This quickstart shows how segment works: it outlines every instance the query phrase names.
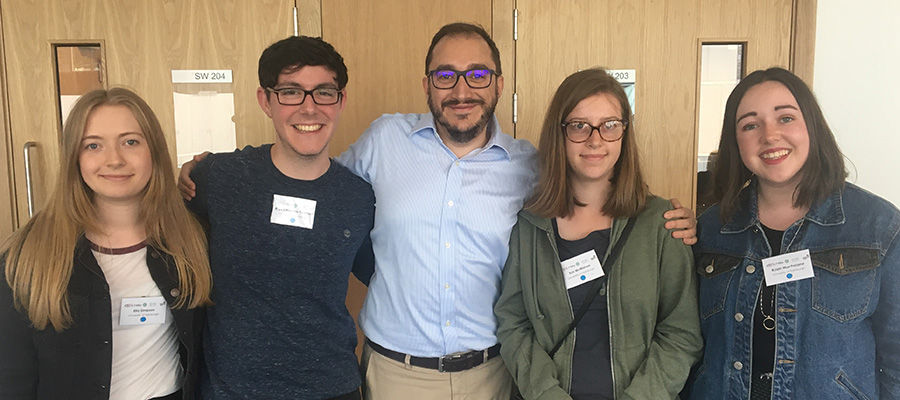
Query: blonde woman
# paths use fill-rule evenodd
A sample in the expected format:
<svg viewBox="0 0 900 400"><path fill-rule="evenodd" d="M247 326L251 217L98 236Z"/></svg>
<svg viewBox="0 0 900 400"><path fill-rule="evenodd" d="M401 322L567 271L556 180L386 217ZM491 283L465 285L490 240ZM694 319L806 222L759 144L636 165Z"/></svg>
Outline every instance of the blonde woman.
<svg viewBox="0 0 900 400"><path fill-rule="evenodd" d="M0 287L0 398L33 399L193 399L197 370L202 306L208 304L211 281L204 233L176 192L173 168L161 126L151 109L138 95L124 88L92 91L77 101L64 126L58 180L48 203L2 247L2 262L5 267L5 281Z"/></svg>

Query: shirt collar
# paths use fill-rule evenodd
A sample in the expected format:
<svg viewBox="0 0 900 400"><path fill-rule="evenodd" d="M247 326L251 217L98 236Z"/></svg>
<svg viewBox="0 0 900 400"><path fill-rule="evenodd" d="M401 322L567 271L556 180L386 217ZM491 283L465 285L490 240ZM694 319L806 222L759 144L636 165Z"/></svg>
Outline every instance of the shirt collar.
<svg viewBox="0 0 900 400"><path fill-rule="evenodd" d="M482 149L481 153L491 151L495 148L502 153L505 160L510 161L509 147L511 148L515 140L511 137L502 133L499 122L495 116L491 120L492 132L491 137ZM412 128L408 135L409 136L417 134L425 136L430 136L442 142L436 131L434 117L430 112L424 114L420 114L420 118Z"/></svg>
<svg viewBox="0 0 900 400"><path fill-rule="evenodd" d="M737 211L737 213L722 227L721 232L725 233L732 232L740 232L755 226L759 223L758 210L757 183L754 181L744 189L740 195L739 202L746 205ZM845 221L845 216L842 203L842 189L831 194L823 201L817 204L813 205L804 217L804 219L822 226L830 226L843 224Z"/></svg>

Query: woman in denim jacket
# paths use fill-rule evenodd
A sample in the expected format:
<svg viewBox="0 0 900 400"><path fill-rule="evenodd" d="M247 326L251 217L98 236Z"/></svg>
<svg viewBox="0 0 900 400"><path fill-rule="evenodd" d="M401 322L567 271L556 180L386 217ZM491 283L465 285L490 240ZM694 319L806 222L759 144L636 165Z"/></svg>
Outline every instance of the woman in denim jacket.
<svg viewBox="0 0 900 400"><path fill-rule="evenodd" d="M699 217L699 241L694 250L700 281L700 317L706 347L703 361L694 372L691 399L899 399L900 395L900 253L897 236L900 229L900 213L892 204L844 180L846 176L842 155L810 89L798 77L780 67L752 73L739 83L727 100L713 189L718 204ZM785 254L786 261L769 258Z"/></svg>

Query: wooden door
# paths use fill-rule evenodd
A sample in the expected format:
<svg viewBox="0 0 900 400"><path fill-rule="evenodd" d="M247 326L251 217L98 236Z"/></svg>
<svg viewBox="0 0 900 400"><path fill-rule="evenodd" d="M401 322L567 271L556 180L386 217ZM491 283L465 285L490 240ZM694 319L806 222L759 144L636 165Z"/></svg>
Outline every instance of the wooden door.
<svg viewBox="0 0 900 400"><path fill-rule="evenodd" d="M13 195L13 177L11 172L12 160L12 150L8 141L9 135L8 106L6 86L8 78L5 73L5 56L3 34L3 26L2 7L0 7L0 149L4 162L0 163L0 243L4 242L12 233L17 225L16 222L15 203Z"/></svg>
<svg viewBox="0 0 900 400"><path fill-rule="evenodd" d="M687 204L693 203L696 171L696 127L700 45L704 41L728 40L745 44L745 63L747 71L773 66L789 67L793 4L791 0L674 0L651 1L615 0L568 0L562 1L518 0L518 40L516 44L516 58L518 110L517 137L526 138L536 144L543 117L552 94L565 77L579 70L599 66L615 69L636 69L635 100L636 132L645 173L652 192L664 197L677 197Z"/></svg>
<svg viewBox="0 0 900 400"><path fill-rule="evenodd" d="M54 46L64 43L85 43L100 44L102 56L101 78L105 87L121 85L134 89L149 103L161 121L174 162L175 150L172 69L229 69L233 71L234 115L237 146L270 142L274 139L270 122L258 108L255 93L258 83L256 70L259 55L266 46L293 33L293 0L145 0L3 0L0 10L6 63L11 154L16 210L20 224L28 219L23 155L19 150L29 141L37 144L31 151L31 169L37 208L46 198L57 170L58 144L61 125L53 54Z"/></svg>
<svg viewBox="0 0 900 400"><path fill-rule="evenodd" d="M425 76L424 60L432 37L443 25L454 22L467 22L481 25L489 34L493 33L493 3L489 1L466 0L452 1L447 0L433 1L410 0L384 1L329 0L321 2L322 38L334 45L344 58L349 71L348 103L343 113L339 129L330 148L332 155L338 155L357 139L369 124L384 113L425 113L429 110L420 80ZM503 129L512 134L510 108L499 104L497 111L498 116L504 123ZM507 16L512 19L512 2L508 1ZM512 65L506 64L503 72L513 70ZM510 94L504 92L504 98L510 98ZM500 61L512 62L511 58Z"/></svg>

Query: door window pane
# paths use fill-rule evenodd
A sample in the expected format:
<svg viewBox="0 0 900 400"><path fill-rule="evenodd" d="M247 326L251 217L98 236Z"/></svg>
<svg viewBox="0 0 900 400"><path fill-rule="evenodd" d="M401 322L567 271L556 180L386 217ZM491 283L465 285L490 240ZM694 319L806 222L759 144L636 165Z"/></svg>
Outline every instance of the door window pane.
<svg viewBox="0 0 900 400"><path fill-rule="evenodd" d="M57 44L55 46L57 84L59 96L60 121L64 122L74 102L82 95L92 90L104 88L102 59L101 48L99 44Z"/></svg>

